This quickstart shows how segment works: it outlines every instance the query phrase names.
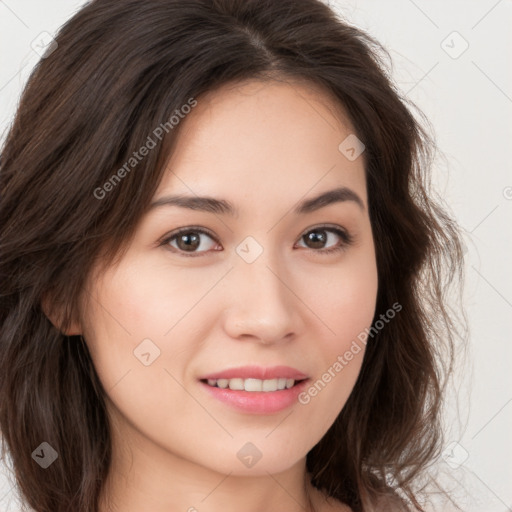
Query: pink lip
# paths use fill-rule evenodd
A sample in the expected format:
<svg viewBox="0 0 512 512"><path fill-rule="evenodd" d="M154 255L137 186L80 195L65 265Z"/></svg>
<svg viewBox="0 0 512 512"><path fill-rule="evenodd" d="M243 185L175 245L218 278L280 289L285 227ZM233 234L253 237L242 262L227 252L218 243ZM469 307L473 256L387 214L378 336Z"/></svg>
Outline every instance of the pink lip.
<svg viewBox="0 0 512 512"><path fill-rule="evenodd" d="M206 375L200 378L201 380L212 379L225 379L240 378L244 379L253 378L263 380L268 380L278 378L284 378L298 380L307 379L307 375L292 367L284 366L263 367L259 366L245 366L241 367L228 369L218 372Z"/></svg>
<svg viewBox="0 0 512 512"><path fill-rule="evenodd" d="M308 384L310 378L295 384L292 388L269 392L250 392L242 390L232 390L228 388L224 389L210 386L206 383L201 381L200 384L210 395L222 402L240 411L253 414L272 414L283 410L298 402L298 396Z"/></svg>
<svg viewBox="0 0 512 512"><path fill-rule="evenodd" d="M310 380L307 375L294 368L286 366L263 367L259 366L244 366L206 375L200 379L200 384L210 395L222 402L240 411L255 414L269 414L281 411L291 406L298 401L298 396ZM209 379L233 379L233 378L269 380L279 378L301 380L291 388L269 392L250 392L243 390L234 390L215 387L208 385L205 381Z"/></svg>

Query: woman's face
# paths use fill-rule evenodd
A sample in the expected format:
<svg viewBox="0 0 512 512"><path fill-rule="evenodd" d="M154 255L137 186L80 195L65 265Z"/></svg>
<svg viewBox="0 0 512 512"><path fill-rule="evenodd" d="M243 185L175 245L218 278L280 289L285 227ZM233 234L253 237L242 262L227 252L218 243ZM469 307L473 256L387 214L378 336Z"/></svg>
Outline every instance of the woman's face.
<svg viewBox="0 0 512 512"><path fill-rule="evenodd" d="M184 460L222 473L262 475L282 471L296 463L322 438L345 404L360 370L364 352L360 334L371 325L375 309L378 282L363 164L350 124L342 124L322 92L303 85L253 81L221 89L204 97L182 122L178 144L153 200L157 203L141 220L131 244L120 263L88 281L89 302L80 327L109 400L108 407L122 444L161 461ZM332 199L309 201L335 189ZM165 198L180 196L180 205ZM185 228L187 232L176 237L176 231Z"/></svg>

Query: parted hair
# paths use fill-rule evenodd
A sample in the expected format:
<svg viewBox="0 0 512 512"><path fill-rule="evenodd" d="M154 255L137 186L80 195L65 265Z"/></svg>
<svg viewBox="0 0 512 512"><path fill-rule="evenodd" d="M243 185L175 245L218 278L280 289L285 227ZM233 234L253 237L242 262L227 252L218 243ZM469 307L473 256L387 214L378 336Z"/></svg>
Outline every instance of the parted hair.
<svg viewBox="0 0 512 512"><path fill-rule="evenodd" d="M82 338L62 333L80 316L86 280L96 262L106 265L120 258L155 193L181 125L168 129L155 148L107 194L99 199L97 192L147 140L156 127L164 125L181 106L223 85L251 79L303 80L320 87L347 112L357 136L365 145L364 158L370 218L375 245L379 285L374 321L398 302L403 309L368 341L360 373L347 403L327 433L307 455L307 469L314 486L358 511L380 510L378 503L395 503L393 510L422 510L418 482L425 469L439 454L442 441L441 415L445 386L453 365L454 348L458 333L455 315L447 302L447 291L462 282L462 244L459 227L430 183L436 148L426 117L401 93L391 78L389 53L369 35L355 27L318 0L93 0L80 9L56 34L55 41L30 75L0 151L0 421L3 455L10 457L19 492L28 505L38 512L98 512L100 494L111 466L111 435L103 389ZM60 454L56 462L44 470L33 460L32 453L45 440ZM48 297L62 324L54 326L41 307Z"/></svg>

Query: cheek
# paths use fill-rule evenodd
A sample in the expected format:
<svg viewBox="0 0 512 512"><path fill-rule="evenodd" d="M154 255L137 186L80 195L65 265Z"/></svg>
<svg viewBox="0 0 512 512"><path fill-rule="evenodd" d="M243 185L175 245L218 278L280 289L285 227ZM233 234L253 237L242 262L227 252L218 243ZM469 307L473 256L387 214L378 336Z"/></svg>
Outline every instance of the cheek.
<svg viewBox="0 0 512 512"><path fill-rule="evenodd" d="M315 312L325 325L328 333L324 338L326 350L330 355L342 353L350 347L352 342L371 325L375 312L378 287L378 278L375 260L371 251L366 251L365 253L352 256L345 261L336 272L331 272L329 279L322 279L322 286L310 284L308 297L315 306Z"/></svg>
<svg viewBox="0 0 512 512"><path fill-rule="evenodd" d="M84 318L84 335L99 376L107 391L128 372L139 371L142 367L148 376L158 368L161 373L163 367L170 368L180 377L180 368L192 357L197 347L190 344L190 337L179 335L186 324L190 332L189 318L193 316L193 311L203 297L219 278L216 272L182 272L174 270L171 275L168 268L149 260L145 262L134 259L123 260L123 266L108 271L90 287L91 297ZM152 363L149 367L144 366L141 356L149 352Z"/></svg>
<svg viewBox="0 0 512 512"><path fill-rule="evenodd" d="M132 331L145 336L151 333L160 338L169 338L169 333L183 321L187 321L186 317L201 301L204 296L222 276L224 272L209 268L198 268L192 271L186 268L177 268L166 262L164 258L155 258L156 262L147 257L147 262L142 258L130 265L128 261L123 272L115 275L108 288L107 300L113 303L126 325L130 326Z"/></svg>
<svg viewBox="0 0 512 512"><path fill-rule="evenodd" d="M185 412L190 405L185 401L174 404L180 390L176 382L183 380L182 369L185 363L179 359L192 356L186 349L187 339L174 335L172 329L186 313L187 306L182 303L192 302L194 298L186 293L186 284L173 282L173 286L183 286L184 293L179 296L169 293L170 283L164 281L164 273L152 272L138 264L138 272L132 272L126 264L121 270L107 272L100 282L95 283L93 296L86 311L84 333L98 377L113 407L109 410L124 423L128 419L131 425L144 432L157 435L161 428L172 421L172 410L179 409Z"/></svg>
<svg viewBox="0 0 512 512"><path fill-rule="evenodd" d="M89 316L92 324L108 337L111 342L121 342L127 338L132 342L146 338L163 339L180 321L208 289L210 279L205 279L192 273L182 272L174 270L171 275L168 268L161 265L152 265L150 260L146 262L134 260L125 260L122 267L105 274L101 282L96 284Z"/></svg>
<svg viewBox="0 0 512 512"><path fill-rule="evenodd" d="M307 294L312 304L316 304L315 312L326 328L321 331L325 333L317 346L321 357L321 370L299 399L299 403L313 407L322 413L324 428L328 428L344 406L354 386L360 371L365 351L368 334L375 312L378 284L377 271L374 258L370 252L367 258L353 259L350 263L340 267L338 272L332 275L332 279L323 281L324 285L319 290L311 285L310 289L317 292Z"/></svg>

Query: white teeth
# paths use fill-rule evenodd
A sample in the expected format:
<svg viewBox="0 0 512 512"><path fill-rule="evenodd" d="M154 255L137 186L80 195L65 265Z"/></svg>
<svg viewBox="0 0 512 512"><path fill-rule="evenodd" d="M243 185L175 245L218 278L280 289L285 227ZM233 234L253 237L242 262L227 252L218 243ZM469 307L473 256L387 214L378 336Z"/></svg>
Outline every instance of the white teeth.
<svg viewBox="0 0 512 512"><path fill-rule="evenodd" d="M229 384L229 380L227 379L218 379L217 382L217 386L220 388L227 388Z"/></svg>
<svg viewBox="0 0 512 512"><path fill-rule="evenodd" d="M272 391L276 391L278 389L277 386L278 382L277 379L272 379L270 380L266 380L262 381L262 390L266 392Z"/></svg>
<svg viewBox="0 0 512 512"><path fill-rule="evenodd" d="M262 391L263 383L264 382L258 379L254 379L250 378L252 379L245 379L244 386L245 391Z"/></svg>
<svg viewBox="0 0 512 512"><path fill-rule="evenodd" d="M232 390L244 390L244 380L240 378L235 378L233 379L229 379L229 388Z"/></svg>
<svg viewBox="0 0 512 512"><path fill-rule="evenodd" d="M292 379L283 378L269 379L264 380L251 378L246 379L236 378L231 379L207 379L208 385L225 389L228 388L232 390L243 390L251 392L270 392L292 388L296 381Z"/></svg>

